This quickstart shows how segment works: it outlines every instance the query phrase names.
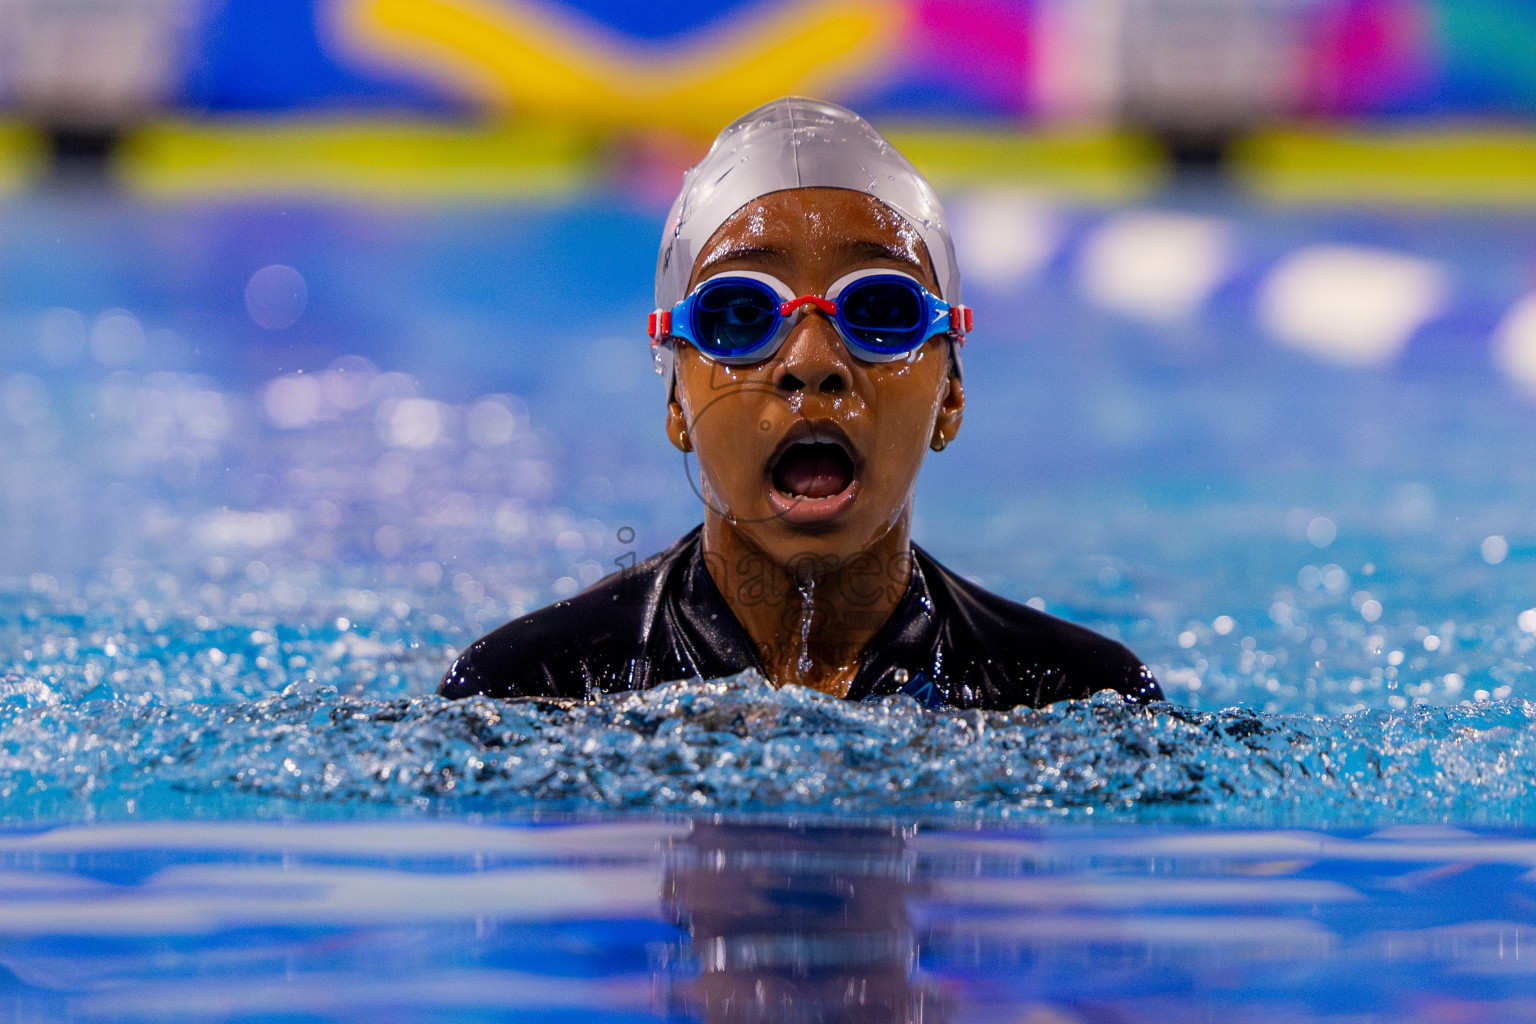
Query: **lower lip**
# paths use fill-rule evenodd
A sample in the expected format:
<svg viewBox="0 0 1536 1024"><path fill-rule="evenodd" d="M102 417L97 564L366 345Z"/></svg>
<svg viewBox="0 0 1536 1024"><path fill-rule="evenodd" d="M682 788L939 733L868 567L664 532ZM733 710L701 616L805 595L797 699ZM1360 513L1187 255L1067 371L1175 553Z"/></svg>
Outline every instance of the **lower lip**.
<svg viewBox="0 0 1536 1024"><path fill-rule="evenodd" d="M831 522L841 516L854 501L858 490L858 482L856 478L841 493L821 498L801 498L783 494L770 484L768 491L768 501L776 517L791 525L800 526L818 525Z"/></svg>

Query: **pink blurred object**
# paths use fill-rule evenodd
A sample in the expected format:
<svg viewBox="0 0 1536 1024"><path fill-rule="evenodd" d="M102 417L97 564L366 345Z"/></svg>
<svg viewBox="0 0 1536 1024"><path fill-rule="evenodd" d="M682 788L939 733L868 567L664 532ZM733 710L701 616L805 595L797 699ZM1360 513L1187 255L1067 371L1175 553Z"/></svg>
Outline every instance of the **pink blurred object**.
<svg viewBox="0 0 1536 1024"><path fill-rule="evenodd" d="M1028 70L1034 62L1032 3L992 0L915 0L910 9L904 52L916 61L939 61L945 79L964 84L965 92L1000 108L1022 112L1025 108Z"/></svg>
<svg viewBox="0 0 1536 1024"><path fill-rule="evenodd" d="M1421 0L1343 0L1325 7L1313 23L1308 43L1307 88L1302 112L1318 116L1371 114L1410 99L1432 71L1433 34L1429 11Z"/></svg>

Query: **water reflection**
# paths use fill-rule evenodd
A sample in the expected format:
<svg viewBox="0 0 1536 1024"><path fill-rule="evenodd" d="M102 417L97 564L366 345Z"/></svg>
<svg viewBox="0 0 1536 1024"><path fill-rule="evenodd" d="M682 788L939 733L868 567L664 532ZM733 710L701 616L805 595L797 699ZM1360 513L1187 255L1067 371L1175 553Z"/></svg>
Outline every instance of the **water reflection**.
<svg viewBox="0 0 1536 1024"><path fill-rule="evenodd" d="M927 889L915 876L904 832L898 829L835 828L700 823L674 846L662 893L665 910L690 936L690 955L680 967L673 1009L713 1024L768 1022L835 1024L935 1024L949 1019L943 999L922 977L908 906Z"/></svg>

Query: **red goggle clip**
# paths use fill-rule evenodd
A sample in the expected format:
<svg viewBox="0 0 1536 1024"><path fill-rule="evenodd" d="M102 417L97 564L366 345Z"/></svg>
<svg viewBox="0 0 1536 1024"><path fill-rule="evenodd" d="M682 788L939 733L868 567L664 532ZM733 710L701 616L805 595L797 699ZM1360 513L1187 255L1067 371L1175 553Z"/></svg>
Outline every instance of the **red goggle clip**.
<svg viewBox="0 0 1536 1024"><path fill-rule="evenodd" d="M950 306L949 314L950 322L950 332L963 340L964 335L973 329L973 310L969 307L958 305Z"/></svg>
<svg viewBox="0 0 1536 1024"><path fill-rule="evenodd" d="M671 321L672 312L658 309L648 315L648 336L655 342L659 342L670 335Z"/></svg>

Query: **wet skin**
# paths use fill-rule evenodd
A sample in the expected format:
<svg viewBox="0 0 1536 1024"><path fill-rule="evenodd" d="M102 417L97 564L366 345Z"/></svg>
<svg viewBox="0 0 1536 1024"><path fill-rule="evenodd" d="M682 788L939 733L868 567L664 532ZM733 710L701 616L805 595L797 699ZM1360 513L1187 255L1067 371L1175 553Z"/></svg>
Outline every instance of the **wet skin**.
<svg viewBox="0 0 1536 1024"><path fill-rule="evenodd" d="M705 511L703 544L708 571L758 650L763 666L775 685L801 684L841 696L849 690L865 647L893 612L911 573L909 532L914 485L924 458L939 437L952 442L961 425L965 393L952 373L946 337L931 337L911 358L889 363L866 363L851 355L826 313L807 304L777 354L754 365L730 366L712 362L687 343L678 343L676 386L665 425L672 444L696 453ZM689 287L726 271L753 270L772 274L799 295L822 295L838 278L857 269L901 269L940 295L925 246L901 217L869 195L842 189L806 188L769 194L743 207L712 236L695 263ZM797 440L836 446L791 450Z"/></svg>

